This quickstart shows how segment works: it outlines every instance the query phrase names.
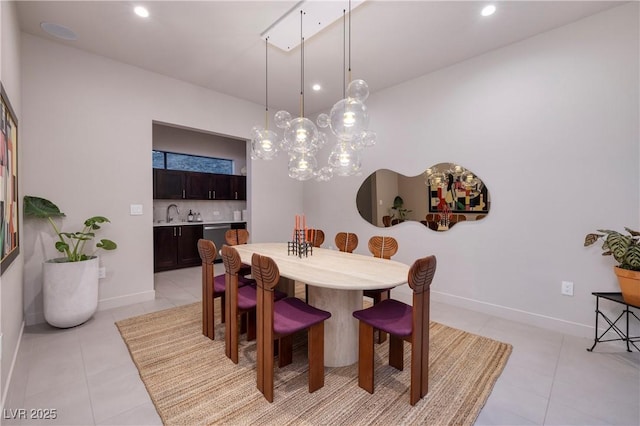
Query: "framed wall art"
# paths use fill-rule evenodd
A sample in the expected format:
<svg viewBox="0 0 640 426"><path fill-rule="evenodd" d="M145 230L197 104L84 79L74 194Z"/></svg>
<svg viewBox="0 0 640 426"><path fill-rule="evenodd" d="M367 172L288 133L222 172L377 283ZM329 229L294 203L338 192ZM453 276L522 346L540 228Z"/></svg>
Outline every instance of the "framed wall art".
<svg viewBox="0 0 640 426"><path fill-rule="evenodd" d="M17 157L18 145L18 126L16 114L12 108L3 85L0 82L0 93L1 97L0 108L0 275L4 272L19 254L19 229L18 222L19 218L18 205L18 161Z"/></svg>

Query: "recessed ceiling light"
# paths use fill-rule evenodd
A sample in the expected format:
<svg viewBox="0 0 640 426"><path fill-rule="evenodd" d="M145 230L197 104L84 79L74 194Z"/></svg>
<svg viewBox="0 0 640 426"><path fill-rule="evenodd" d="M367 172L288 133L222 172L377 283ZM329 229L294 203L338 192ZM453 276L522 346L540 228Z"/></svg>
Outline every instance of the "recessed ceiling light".
<svg viewBox="0 0 640 426"><path fill-rule="evenodd" d="M319 84L314 84L312 87L312 88L314 91L318 91L321 90L321 85Z"/></svg>
<svg viewBox="0 0 640 426"><path fill-rule="evenodd" d="M47 22L41 22L40 26L44 31L53 36L60 39L73 41L77 40L77 36L74 31L67 27L63 26L59 24Z"/></svg>
<svg viewBox="0 0 640 426"><path fill-rule="evenodd" d="M496 9L496 6L494 5L487 5L482 9L481 14L483 16L489 16L495 13Z"/></svg>
<svg viewBox="0 0 640 426"><path fill-rule="evenodd" d="M134 8L134 12L139 16L145 18L149 17L149 13L147 9L145 7L141 6L137 6Z"/></svg>

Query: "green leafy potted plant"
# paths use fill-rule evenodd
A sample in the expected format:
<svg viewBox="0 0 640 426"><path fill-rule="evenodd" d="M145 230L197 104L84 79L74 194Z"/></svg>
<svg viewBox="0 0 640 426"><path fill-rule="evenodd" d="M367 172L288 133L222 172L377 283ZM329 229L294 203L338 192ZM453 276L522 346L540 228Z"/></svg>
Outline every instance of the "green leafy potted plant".
<svg viewBox="0 0 640 426"><path fill-rule="evenodd" d="M393 206L390 208L396 212L397 212L397 220L393 221L392 220L392 224L405 221L407 217L407 214L413 210L411 210L404 208L404 201L399 195L394 198ZM396 217L396 213L393 213L392 219Z"/></svg>
<svg viewBox="0 0 640 426"><path fill-rule="evenodd" d="M640 232L625 227L627 234L611 230L598 230L599 233L590 233L585 236L584 246L590 246L599 240L603 240L602 250L603 250L602 256L613 256L618 263L614 268L614 272L616 273L624 300L628 303L640 306Z"/></svg>
<svg viewBox="0 0 640 426"><path fill-rule="evenodd" d="M43 269L43 296L45 321L54 326L64 328L72 327L84 323L96 312L98 301L98 273L99 261L96 253L98 249L113 250L117 248L117 244L110 239L102 239L96 243L95 248L90 254L86 252L91 247L87 243L95 239L95 231L101 229L100 225L110 222L105 216L95 216L85 220L83 230L75 232L62 232L53 219L66 216L55 204L44 198L32 196L24 196L23 216L48 220L57 236L55 244L55 249L65 256L45 261Z"/></svg>

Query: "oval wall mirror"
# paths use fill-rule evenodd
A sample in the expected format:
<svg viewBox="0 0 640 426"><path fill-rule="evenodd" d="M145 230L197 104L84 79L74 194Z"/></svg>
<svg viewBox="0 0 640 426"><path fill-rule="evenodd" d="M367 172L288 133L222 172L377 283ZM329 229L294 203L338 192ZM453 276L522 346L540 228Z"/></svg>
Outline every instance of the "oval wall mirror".
<svg viewBox="0 0 640 426"><path fill-rule="evenodd" d="M439 163L429 168L419 176L408 177L386 169L378 170L366 178L358 190L356 201L358 210L363 219L378 227L390 227L406 221L416 221L435 231L445 231L462 221L471 222L481 220L489 213L490 207L489 191L483 181L473 172L456 163Z"/></svg>

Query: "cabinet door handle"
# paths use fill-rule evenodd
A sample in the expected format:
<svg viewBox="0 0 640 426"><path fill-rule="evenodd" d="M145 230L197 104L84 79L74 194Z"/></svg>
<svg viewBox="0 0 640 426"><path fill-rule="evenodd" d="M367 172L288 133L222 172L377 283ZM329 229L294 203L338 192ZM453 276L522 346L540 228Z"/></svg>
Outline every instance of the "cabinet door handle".
<svg viewBox="0 0 640 426"><path fill-rule="evenodd" d="M235 198L237 201L238 197L238 193L236 190L235 194Z"/></svg>
<svg viewBox="0 0 640 426"><path fill-rule="evenodd" d="M176 227L173 228L174 233L174 237L178 236L177 235L176 231Z"/></svg>
<svg viewBox="0 0 640 426"><path fill-rule="evenodd" d="M184 200L185 196L185 191L183 188L182 193L182 197Z"/></svg>
<svg viewBox="0 0 640 426"><path fill-rule="evenodd" d="M213 197L211 198L215 199L216 197L216 191L214 190L211 192L213 193Z"/></svg>
<svg viewBox="0 0 640 426"><path fill-rule="evenodd" d="M181 237L182 236L181 227L178 227L179 233L179 235L177 236Z"/></svg>
<svg viewBox="0 0 640 426"><path fill-rule="evenodd" d="M208 193L208 198L211 199L212 197L211 192L213 191L209 190Z"/></svg>

